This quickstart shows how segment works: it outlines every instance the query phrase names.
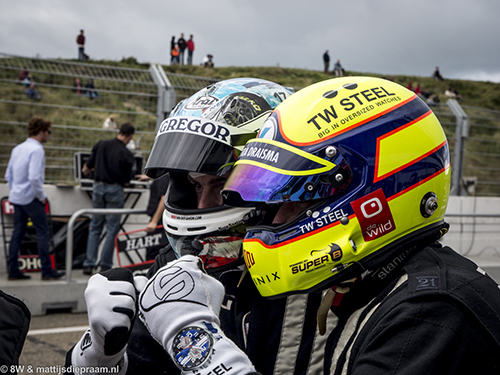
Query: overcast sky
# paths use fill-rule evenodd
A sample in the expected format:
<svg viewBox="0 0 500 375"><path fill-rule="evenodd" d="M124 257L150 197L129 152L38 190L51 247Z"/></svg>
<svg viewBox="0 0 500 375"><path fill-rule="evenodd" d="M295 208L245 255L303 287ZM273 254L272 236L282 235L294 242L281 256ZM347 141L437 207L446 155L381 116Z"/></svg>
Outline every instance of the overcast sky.
<svg viewBox="0 0 500 375"><path fill-rule="evenodd" d="M323 70L322 55L328 48L332 62L339 58L345 69L368 73L430 76L437 65L444 77L500 82L500 0L179 0L0 0L0 52L29 57L39 56L45 58L77 58L76 35L83 28L87 39L85 52L93 59L119 60L133 55L140 62L168 64L170 57L170 37L193 34L195 43L194 63L198 64L207 53L213 54L215 66L275 66Z"/></svg>

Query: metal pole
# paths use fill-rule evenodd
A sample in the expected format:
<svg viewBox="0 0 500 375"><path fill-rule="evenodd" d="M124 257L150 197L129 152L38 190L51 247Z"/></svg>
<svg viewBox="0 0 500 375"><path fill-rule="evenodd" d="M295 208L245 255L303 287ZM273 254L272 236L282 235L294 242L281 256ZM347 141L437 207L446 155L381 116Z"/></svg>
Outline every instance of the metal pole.
<svg viewBox="0 0 500 375"><path fill-rule="evenodd" d="M452 178L450 195L462 195L463 163L463 157L465 145L465 141L469 134L469 118L457 101L453 99L449 99L446 103L456 118L456 135L454 155L454 159L452 167Z"/></svg>
<svg viewBox="0 0 500 375"><path fill-rule="evenodd" d="M128 208L116 209L103 209L87 208L76 211L71 217L68 223L67 233L66 256L65 269L66 275L66 282L71 282L71 278L73 258L73 248L74 238L73 227L75 222L78 217L84 214L90 213L91 214L145 214L147 210L139 209L132 209Z"/></svg>
<svg viewBox="0 0 500 375"><path fill-rule="evenodd" d="M176 103L176 94L175 90L172 85L161 65L152 64L149 69L151 76L153 80L157 86L158 90L157 117L156 131L162 122L168 115L174 107Z"/></svg>

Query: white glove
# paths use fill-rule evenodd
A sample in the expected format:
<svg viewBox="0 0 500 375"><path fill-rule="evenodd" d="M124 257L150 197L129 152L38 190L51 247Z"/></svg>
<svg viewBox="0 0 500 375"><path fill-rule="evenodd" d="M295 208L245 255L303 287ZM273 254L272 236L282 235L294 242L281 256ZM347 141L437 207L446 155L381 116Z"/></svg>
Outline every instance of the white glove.
<svg viewBox="0 0 500 375"><path fill-rule="evenodd" d="M175 363L183 373L194 371L201 375L208 374L227 373L233 375L247 374L256 371L247 356L230 340L220 331L218 315L224 294L224 288L220 282L203 272L201 259L191 255L186 255L168 264L159 270L149 281L139 297L139 316L154 338L164 347Z"/></svg>
<svg viewBox="0 0 500 375"><path fill-rule="evenodd" d="M76 367L90 367L103 366L109 368L119 366L120 374L124 374L127 368L126 345L128 341L136 311L136 289L132 272L124 268L115 268L90 277L85 293L89 322L89 328L74 348L71 357L72 365Z"/></svg>

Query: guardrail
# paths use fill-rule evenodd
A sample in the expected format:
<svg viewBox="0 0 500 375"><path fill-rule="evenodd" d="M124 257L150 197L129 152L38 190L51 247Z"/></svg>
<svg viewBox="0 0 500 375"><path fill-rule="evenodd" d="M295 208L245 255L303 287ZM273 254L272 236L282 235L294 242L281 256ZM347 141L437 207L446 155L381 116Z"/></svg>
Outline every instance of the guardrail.
<svg viewBox="0 0 500 375"><path fill-rule="evenodd" d="M65 279L67 283L71 282L72 269L73 263L73 250L74 238L73 227L75 222L78 217L84 214L145 214L146 210L126 208L120 209L106 209L88 208L84 208L86 209L81 209L73 213L68 223L66 244L65 275Z"/></svg>

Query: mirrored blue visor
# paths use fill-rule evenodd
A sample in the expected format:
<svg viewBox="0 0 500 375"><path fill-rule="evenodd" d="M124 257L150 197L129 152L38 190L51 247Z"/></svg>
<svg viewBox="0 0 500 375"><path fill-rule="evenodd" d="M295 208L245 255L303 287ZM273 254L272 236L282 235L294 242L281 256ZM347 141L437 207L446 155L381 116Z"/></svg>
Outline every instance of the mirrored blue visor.
<svg viewBox="0 0 500 375"><path fill-rule="evenodd" d="M320 157L321 151L314 155L292 146L275 141L260 138L249 141L239 157L226 183L222 192L224 203L233 206L246 206L248 202L259 203L268 203L290 201L301 201L322 198L332 195L345 188L352 178L351 172L341 154L337 152L333 159Z"/></svg>

